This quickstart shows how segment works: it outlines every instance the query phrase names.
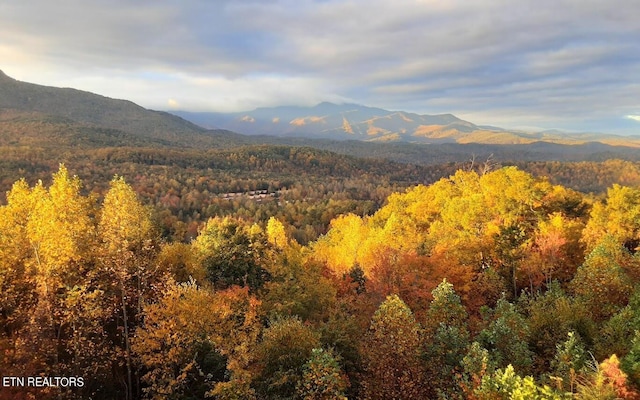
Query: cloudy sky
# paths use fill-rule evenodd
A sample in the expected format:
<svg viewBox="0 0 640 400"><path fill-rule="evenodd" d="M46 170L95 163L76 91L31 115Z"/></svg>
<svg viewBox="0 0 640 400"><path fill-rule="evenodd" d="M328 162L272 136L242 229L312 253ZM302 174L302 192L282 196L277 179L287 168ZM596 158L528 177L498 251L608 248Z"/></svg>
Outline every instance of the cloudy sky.
<svg viewBox="0 0 640 400"><path fill-rule="evenodd" d="M322 101L345 102L428 114L451 113L478 124L490 124L504 127L640 134L640 1L634 0L278 0L251 1L211 0L8 0L0 2L0 70L17 79L47 85L77 88L116 98L128 99L148 108L164 110L178 109L194 111L238 111L274 105L312 105Z"/></svg>

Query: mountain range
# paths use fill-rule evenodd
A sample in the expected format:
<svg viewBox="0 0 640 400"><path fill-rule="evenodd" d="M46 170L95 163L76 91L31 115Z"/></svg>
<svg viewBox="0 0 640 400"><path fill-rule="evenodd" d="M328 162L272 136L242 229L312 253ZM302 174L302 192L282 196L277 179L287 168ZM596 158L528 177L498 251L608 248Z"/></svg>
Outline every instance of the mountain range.
<svg viewBox="0 0 640 400"><path fill-rule="evenodd" d="M7 149L22 146L41 148L69 147L73 148L128 147L153 147L203 149L226 149L249 145L279 145L315 148L358 157L383 158L406 163L429 164L467 161L473 157L484 158L491 155L498 161L601 160L612 158L639 159L640 136L629 137L595 134L567 134L555 132L530 133L476 125L450 114L422 115L349 104L321 103L314 107L284 107L262 108L246 113L212 113L168 112L149 110L126 100L119 100L76 89L50 87L14 80L0 71L0 147Z"/></svg>
<svg viewBox="0 0 640 400"><path fill-rule="evenodd" d="M475 143L508 145L541 142L573 145L597 142L612 145L640 147L640 136L621 136L606 134L580 133L570 133L553 130L538 132L529 132L505 129L492 126L480 126L468 121L463 120L451 114L423 115L401 111L393 111L354 104L336 104L324 102L312 107L285 107L259 108L252 111L232 113L198 113L182 111L172 111L172 113L203 127L225 129L248 135L262 134L289 137L322 138L340 140L359 140L377 142L401 142L434 144L441 143Z"/></svg>

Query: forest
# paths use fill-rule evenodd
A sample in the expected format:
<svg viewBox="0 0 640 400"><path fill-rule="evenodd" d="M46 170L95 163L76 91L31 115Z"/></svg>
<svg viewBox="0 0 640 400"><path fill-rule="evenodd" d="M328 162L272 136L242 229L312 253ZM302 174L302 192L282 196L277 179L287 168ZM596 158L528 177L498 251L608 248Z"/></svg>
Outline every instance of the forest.
<svg viewBox="0 0 640 400"><path fill-rule="evenodd" d="M3 377L61 377L81 379L82 385L27 387L2 385L1 399L571 399L640 399L640 191L636 164L620 161L569 164L537 163L524 167L485 164L479 168L449 164L428 175L423 167L374 163L360 169L348 156L338 163L328 154L288 148L251 148L203 156L201 168L220 168L237 181L189 176L191 165L157 159L141 150L104 150L106 183L84 186L82 166L92 168L79 157L53 171L25 163L24 179L13 182L0 207L0 342ZM237 160L253 160L260 174L243 177ZM156 175L145 175L128 161L136 157ZM300 170L314 171L328 180L306 181L314 176L295 177ZM273 179L281 168L289 168L290 181ZM563 185L542 176L552 170ZM593 186L584 192L576 190L588 182Z"/></svg>

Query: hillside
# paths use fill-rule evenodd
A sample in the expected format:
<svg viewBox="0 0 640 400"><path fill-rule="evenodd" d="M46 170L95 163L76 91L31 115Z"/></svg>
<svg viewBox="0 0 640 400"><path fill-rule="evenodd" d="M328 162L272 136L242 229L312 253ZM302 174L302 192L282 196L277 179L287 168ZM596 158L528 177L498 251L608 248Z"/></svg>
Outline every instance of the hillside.
<svg viewBox="0 0 640 400"><path fill-rule="evenodd" d="M63 123L90 130L97 128L110 130L115 135L135 143L143 141L161 145L167 145L183 147L202 146L215 146L225 132L215 131L211 132L183 119L168 113L146 109L129 101L114 99L75 89L50 87L18 81L9 77L0 70L0 109L3 113L3 122L7 122L7 112L17 118L42 118L47 123L55 120L57 124Z"/></svg>

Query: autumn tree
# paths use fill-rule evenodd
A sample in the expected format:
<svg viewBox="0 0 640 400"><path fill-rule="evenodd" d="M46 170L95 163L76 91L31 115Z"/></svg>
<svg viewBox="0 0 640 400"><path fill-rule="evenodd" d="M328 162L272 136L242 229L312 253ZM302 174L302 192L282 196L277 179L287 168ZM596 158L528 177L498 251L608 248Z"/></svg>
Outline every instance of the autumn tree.
<svg viewBox="0 0 640 400"><path fill-rule="evenodd" d="M264 332L262 340L257 349L257 360L260 367L260 372L256 379L256 383L259 394L265 398L272 398L289 399L296 397L296 388L302 383L305 363L310 359L313 349L319 347L319 339L317 333L307 326L299 319L295 317L286 317L274 321Z"/></svg>
<svg viewBox="0 0 640 400"><path fill-rule="evenodd" d="M579 335L574 332L569 332L565 341L556 345L556 353L554 358L551 363L552 373L551 379L555 380L558 386L564 390L572 393L576 390L578 381L583 377L586 371L588 356L585 348Z"/></svg>
<svg viewBox="0 0 640 400"><path fill-rule="evenodd" d="M159 399L182 398L202 398L209 393L224 399L232 391L241 396L253 396L253 391L249 388L250 376L248 369L260 329L260 325L257 319L257 301L249 296L246 289L235 288L215 293L208 289L200 287L192 282L168 285L159 302L145 306L144 328L138 329L132 347L145 372L142 379L146 386L144 390L148 398Z"/></svg>
<svg viewBox="0 0 640 400"><path fill-rule="evenodd" d="M297 316L304 321L322 321L335 302L336 291L331 281L328 277L329 273L325 265L305 257L305 250L293 240L287 236L283 224L272 218L267 225L267 235L271 248L271 261L266 268L271 280L265 284L261 293L264 311L269 317L284 316Z"/></svg>
<svg viewBox="0 0 640 400"><path fill-rule="evenodd" d="M91 321L105 321L101 308L95 309L95 297L100 295L100 290L89 282L93 266L96 228L93 217L95 210L93 199L81 195L82 183L78 177L72 176L62 164L55 174L51 186L45 189L41 182L31 190L31 208L26 226L26 236L31 248L30 264L33 269L38 301L31 313L30 321L23 342L31 344L25 350L46 362L45 370L52 374L63 374L73 369L95 368L94 357L99 360L100 343L92 344L88 338L102 334L102 326ZM84 291L85 295L74 300L76 290ZM81 349L80 342L90 344L86 349Z"/></svg>
<svg viewBox="0 0 640 400"><path fill-rule="evenodd" d="M311 358L307 361L303 367L303 376L297 387L297 392L300 399L307 400L315 400L346 399L344 392L348 385L348 381L341 370L339 365L332 351L326 351L321 348L317 348L312 350Z"/></svg>
<svg viewBox="0 0 640 400"><path fill-rule="evenodd" d="M583 239L587 245L589 251L595 248L605 236L610 236L618 243L625 246L629 250L635 252L640 242L640 189L622 186L615 184L607 190L607 196L605 202L596 202L591 211L590 218L585 228L583 235Z"/></svg>
<svg viewBox="0 0 640 400"><path fill-rule="evenodd" d="M568 400L572 398L572 394L564 392L557 391L547 385L538 385L532 376L527 376L523 377L517 374L512 366L508 365L506 368L496 370L493 374L484 376L480 385L474 391L474 398L481 400L522 400L533 399L556 400Z"/></svg>
<svg viewBox="0 0 640 400"><path fill-rule="evenodd" d="M359 216L352 214L347 214L334 219L331 222L329 232L314 244L314 255L317 260L325 263L338 275L346 273L358 263L359 255L363 242L367 236L367 228L363 220ZM363 267L363 268L367 274L367 267Z"/></svg>
<svg viewBox="0 0 640 400"><path fill-rule="evenodd" d="M15 183L12 188L7 194L7 204L0 208L0 324L2 328L0 336L0 348L8 355L14 353L16 339L20 332L29 323L31 311L38 300L37 295L35 277L33 270L32 248L26 232L29 216L33 209L31 191L26 181L22 180ZM24 367L26 363L20 363L7 356L6 364L16 368L20 365ZM17 370L8 369L7 373L19 374Z"/></svg>
<svg viewBox="0 0 640 400"><path fill-rule="evenodd" d="M460 385L465 395L469 398L474 398L473 393L480 385L484 376L487 375L491 375L496 369L489 356L488 350L484 348L479 343L474 341L469 347L467 353L463 358L461 364L463 372Z"/></svg>
<svg viewBox="0 0 640 400"><path fill-rule="evenodd" d="M610 317L627 304L632 291L632 283L620 264L629 252L613 237L607 235L589 254L582 265L578 269L570 286L574 293L591 313L595 321L600 322Z"/></svg>
<svg viewBox="0 0 640 400"><path fill-rule="evenodd" d="M263 231L256 225L251 226L240 220L229 218L214 218L209 220L194 242L194 247L198 257L207 274L208 279L212 282L215 288L222 289L235 285L248 287L254 291L262 287L270 278L266 267L269 263L268 241Z"/></svg>
<svg viewBox="0 0 640 400"><path fill-rule="evenodd" d="M347 377L348 386L345 391L348 398L358 398L361 390L362 366L362 361L360 345L365 331L358 322L358 318L351 313L357 311L349 308L349 304L343 303L334 305L325 321L318 326L322 347L333 350L335 360L339 365L340 369Z"/></svg>
<svg viewBox="0 0 640 400"><path fill-rule="evenodd" d="M271 244L277 248L284 248L289 244L289 240L285 231L284 225L280 221L273 217L268 220L266 231L268 240Z"/></svg>
<svg viewBox="0 0 640 400"><path fill-rule="evenodd" d="M521 268L529 279L531 291L540 288L543 284L547 287L555 280L566 282L572 278L578 266L582 263L584 256L584 247L580 241L584 225L580 220L571 219L558 211L548 215L548 219L539 220L530 246L524 256Z"/></svg>
<svg viewBox="0 0 640 400"><path fill-rule="evenodd" d="M615 354L600 363L593 366L593 370L585 380L579 382L576 397L580 399L588 400L593 399L608 399L615 400L619 399L628 400L635 400L640 398L640 393L635 390L628 385L627 375L620 368L620 363L618 358Z"/></svg>
<svg viewBox="0 0 640 400"><path fill-rule="evenodd" d="M289 259L285 260L279 259L277 270L272 272L270 281L266 283L262 292L263 308L265 313L271 317L280 316L296 316L306 321L322 321L332 307L336 300L336 291L331 282L324 274L324 266L314 261L303 262L302 260Z"/></svg>
<svg viewBox="0 0 640 400"><path fill-rule="evenodd" d="M108 326L113 314L112 304L105 300L105 283L96 265L99 258L94 199L81 195L81 181L76 177L71 177L64 166L60 166L49 189L39 182L32 190L23 182L17 184L8 197L9 203L2 211L13 226L10 230L3 227L0 235L9 247L1 258L12 263L11 272L28 271L28 276L15 280L15 288L19 288L26 282L32 285L33 292L37 297L37 301L31 304L28 297L22 299L20 305L28 317L20 330L14 333L21 339L15 342L12 353L17 357L14 361L14 365L22 365L26 373L29 368L55 375L90 375L84 388L78 392L64 394L71 397L97 394L111 377L111 364L118 354L109 339ZM43 399L47 395L46 390L41 395ZM10 300L5 306L11 306Z"/></svg>
<svg viewBox="0 0 640 400"><path fill-rule="evenodd" d="M421 397L423 393L423 371L421 367L420 352L420 326L415 320L412 312L398 296L390 295L380 306L373 317L368 331L363 339L362 348L364 372L363 383L366 398L375 399L413 399Z"/></svg>
<svg viewBox="0 0 640 400"><path fill-rule="evenodd" d="M110 184L110 188L105 196L100 213L99 232L106 251L110 253L143 247L145 241L152 239L154 234L154 228L150 218L151 214L149 210L141 204L131 186L127 184L123 178L115 176Z"/></svg>
<svg viewBox="0 0 640 400"><path fill-rule="evenodd" d="M144 328L138 329L133 345L133 349L145 372L141 380L148 386L143 390L150 399L202 396L213 387L214 382L224 380L226 360L215 348L213 341L214 329L209 313L203 313L215 300L214 294L210 291L198 287L193 283L169 285L159 303L145 306L144 313Z"/></svg>
<svg viewBox="0 0 640 400"><path fill-rule="evenodd" d="M594 353L598 359L603 359L613 354L623 357L631 351L637 333L640 332L640 292L636 291L631 297L628 304L613 315L599 326L599 331L597 335L594 339Z"/></svg>
<svg viewBox="0 0 640 400"><path fill-rule="evenodd" d="M146 296L153 297L158 283L162 282L164 274L154 261L159 250L150 213L139 201L135 192L122 178L116 176L111 181L109 190L105 196L100 212L97 229L100 243L100 256L99 260L104 281L109 283L105 285L105 295L113 301L118 329L122 328L122 334L113 334L113 339L117 346L121 348L125 361L126 372L124 378L127 398L133 398L135 391L139 391L138 379L134 369L131 342L136 327L141 321Z"/></svg>
<svg viewBox="0 0 640 400"><path fill-rule="evenodd" d="M633 384L636 389L640 389L640 331L636 331L633 339L632 339L630 348L628 353L622 358L621 363L621 367L628 376L629 382Z"/></svg>
<svg viewBox="0 0 640 400"><path fill-rule="evenodd" d="M193 279L200 285L204 284L207 280L206 276L206 272L202 266L197 260L192 247L188 244L179 242L162 243L156 261L159 270L171 275L176 282L188 282Z"/></svg>

